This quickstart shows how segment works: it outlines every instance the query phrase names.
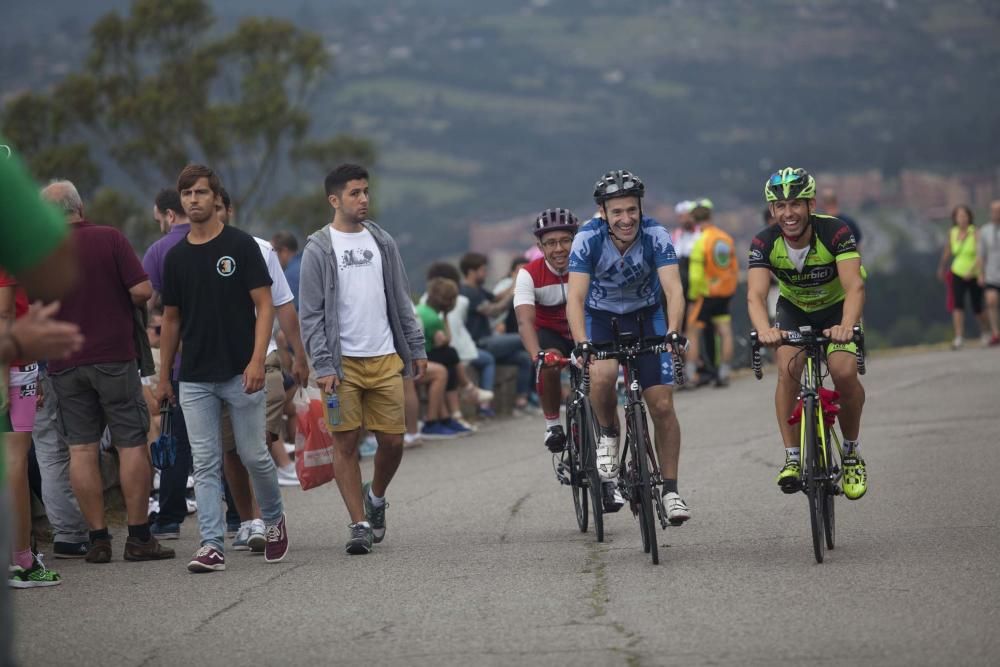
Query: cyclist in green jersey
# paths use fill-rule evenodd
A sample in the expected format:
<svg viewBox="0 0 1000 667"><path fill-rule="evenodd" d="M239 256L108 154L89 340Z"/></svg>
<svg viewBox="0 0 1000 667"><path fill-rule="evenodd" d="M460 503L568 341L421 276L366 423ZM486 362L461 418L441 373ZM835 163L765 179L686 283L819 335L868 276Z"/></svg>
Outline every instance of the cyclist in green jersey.
<svg viewBox="0 0 1000 667"><path fill-rule="evenodd" d="M866 393L858 378L852 328L861 321L865 294L860 255L853 235L848 226L835 217L815 214L816 182L805 170L788 167L768 178L764 191L768 206L777 223L758 233L750 247L748 278L748 307L750 319L762 344L777 348L775 356L779 375L775 397L776 414L787 457L776 481L786 494L798 491L801 473L797 428L787 423L794 409L804 361L794 348L783 345L782 330L795 330L807 325L834 341L827 347L829 371L840 397L839 421L843 438L843 492L851 500L863 497L867 487L865 465L860 453L860 422ZM775 324L771 326L766 305L771 273L778 279L780 293Z"/></svg>

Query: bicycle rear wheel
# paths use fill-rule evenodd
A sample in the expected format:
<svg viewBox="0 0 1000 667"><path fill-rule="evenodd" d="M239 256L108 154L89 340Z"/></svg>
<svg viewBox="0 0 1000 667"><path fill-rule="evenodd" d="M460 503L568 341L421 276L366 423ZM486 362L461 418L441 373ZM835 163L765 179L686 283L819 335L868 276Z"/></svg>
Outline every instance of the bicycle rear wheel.
<svg viewBox="0 0 1000 667"><path fill-rule="evenodd" d="M586 481L583 469L580 448L581 439L580 416L579 410L572 410L567 418L567 434L568 438L567 445L574 509L580 532L586 532L588 527L589 512Z"/></svg>
<svg viewBox="0 0 1000 667"><path fill-rule="evenodd" d="M805 467L805 491L808 501L814 555L817 562L822 563L825 556L826 540L824 524L824 506L825 492L824 468L820 458L819 443L816 432L817 421L819 414L815 396L807 396L804 400L801 418L804 422L804 439L802 451L806 453L807 459Z"/></svg>
<svg viewBox="0 0 1000 667"><path fill-rule="evenodd" d="M632 432L631 445L629 451L636 465L637 478L636 491L638 491L639 519L644 552L649 553L653 564L659 564L659 559L656 532L656 524L657 520L653 505L652 497L653 489L650 476L650 468L648 456L650 451L649 438L644 411L636 409L631 417L632 423Z"/></svg>
<svg viewBox="0 0 1000 667"><path fill-rule="evenodd" d="M604 542L603 511L603 489L596 462L596 441L598 430L598 424L588 397L582 401L581 411L582 419L580 425L581 460L584 477L581 482L585 481L588 487L591 504L593 524L597 542Z"/></svg>

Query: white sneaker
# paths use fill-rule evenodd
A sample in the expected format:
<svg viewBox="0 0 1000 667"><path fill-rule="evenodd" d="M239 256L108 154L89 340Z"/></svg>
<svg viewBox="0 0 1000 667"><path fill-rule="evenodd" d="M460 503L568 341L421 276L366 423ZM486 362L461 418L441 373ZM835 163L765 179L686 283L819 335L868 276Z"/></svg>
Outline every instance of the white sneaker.
<svg viewBox="0 0 1000 667"><path fill-rule="evenodd" d="M251 551L256 553L260 553L264 552L266 544L266 528L263 519L255 519L250 522L250 534L247 543Z"/></svg>
<svg viewBox="0 0 1000 667"><path fill-rule="evenodd" d="M601 435L597 444L596 451L596 459L599 476L604 480L614 479L618 476L619 468L619 447L618 438L605 435Z"/></svg>
<svg viewBox="0 0 1000 667"><path fill-rule="evenodd" d="M246 551L250 551L249 540L251 531L252 521L245 521L241 523L232 544L233 550Z"/></svg>
<svg viewBox="0 0 1000 667"><path fill-rule="evenodd" d="M290 455L295 455L296 447L295 443L283 442L286 453Z"/></svg>
<svg viewBox="0 0 1000 667"><path fill-rule="evenodd" d="M417 433L405 433L403 445L404 449L412 448L417 447L423 444L423 440L418 431Z"/></svg>
<svg viewBox="0 0 1000 667"><path fill-rule="evenodd" d="M187 478L186 483L186 488L190 490L194 490L194 481L193 477L189 475Z"/></svg>
<svg viewBox="0 0 1000 667"><path fill-rule="evenodd" d="M197 503L195 499L190 498L186 498L186 506L187 514L194 514L197 510Z"/></svg>
<svg viewBox="0 0 1000 667"><path fill-rule="evenodd" d="M277 476L279 486L288 487L296 487L300 486L300 483L296 473L294 464L289 464L288 466L282 467L277 467Z"/></svg>
<svg viewBox="0 0 1000 667"><path fill-rule="evenodd" d="M985 348L990 346L991 337L990 334L982 333L980 338L981 346Z"/></svg>
<svg viewBox="0 0 1000 667"><path fill-rule="evenodd" d="M953 350L958 350L962 347L964 342L962 337L955 337L952 342L951 346Z"/></svg>
<svg viewBox="0 0 1000 667"><path fill-rule="evenodd" d="M675 492L669 492L662 495L665 502L668 522L672 525L680 525L691 518L691 511L679 494Z"/></svg>
<svg viewBox="0 0 1000 667"><path fill-rule="evenodd" d="M161 472L154 469L153 484L153 489L158 491L160 488L160 482Z"/></svg>

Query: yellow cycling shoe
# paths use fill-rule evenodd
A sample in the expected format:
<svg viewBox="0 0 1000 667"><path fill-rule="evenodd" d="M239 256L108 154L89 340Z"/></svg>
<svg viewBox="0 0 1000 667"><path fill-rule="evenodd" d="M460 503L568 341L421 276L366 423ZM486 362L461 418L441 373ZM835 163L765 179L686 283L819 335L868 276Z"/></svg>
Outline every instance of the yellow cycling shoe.
<svg viewBox="0 0 1000 667"><path fill-rule="evenodd" d="M843 490L844 494L848 499L855 500L859 499L864 496L867 490L867 475L863 458L857 452L844 456L843 463Z"/></svg>
<svg viewBox="0 0 1000 667"><path fill-rule="evenodd" d="M801 489L801 468L799 460L787 459L777 478L777 483L784 493L792 494Z"/></svg>

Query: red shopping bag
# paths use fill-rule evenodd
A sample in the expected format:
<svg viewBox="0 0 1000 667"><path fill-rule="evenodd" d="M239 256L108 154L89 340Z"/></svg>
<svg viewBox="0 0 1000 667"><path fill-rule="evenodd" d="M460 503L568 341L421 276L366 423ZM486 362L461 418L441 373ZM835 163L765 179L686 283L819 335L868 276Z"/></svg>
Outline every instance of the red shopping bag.
<svg viewBox="0 0 1000 667"><path fill-rule="evenodd" d="M305 392L300 390L295 399L298 429L303 438L297 439L295 461L296 471L302 490L308 490L327 483L334 479L333 454L333 446L332 439L326 425L325 407L318 389L311 388Z"/></svg>

